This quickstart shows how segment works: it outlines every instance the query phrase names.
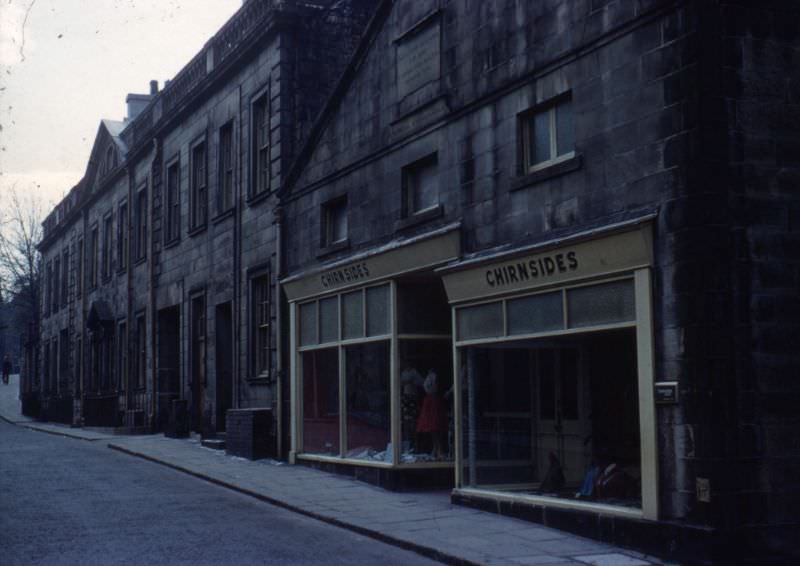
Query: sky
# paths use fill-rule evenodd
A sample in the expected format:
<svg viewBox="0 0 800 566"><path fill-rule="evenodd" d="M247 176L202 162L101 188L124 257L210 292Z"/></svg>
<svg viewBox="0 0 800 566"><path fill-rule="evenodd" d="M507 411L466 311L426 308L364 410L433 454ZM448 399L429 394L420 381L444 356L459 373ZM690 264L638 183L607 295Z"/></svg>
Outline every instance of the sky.
<svg viewBox="0 0 800 566"><path fill-rule="evenodd" d="M23 195L35 195L43 199L45 211L60 200L83 176L101 118L121 120L126 116L125 98L128 93L149 93L149 80L158 80L160 85L177 74L241 5L241 0L0 0L0 207L12 186Z"/></svg>

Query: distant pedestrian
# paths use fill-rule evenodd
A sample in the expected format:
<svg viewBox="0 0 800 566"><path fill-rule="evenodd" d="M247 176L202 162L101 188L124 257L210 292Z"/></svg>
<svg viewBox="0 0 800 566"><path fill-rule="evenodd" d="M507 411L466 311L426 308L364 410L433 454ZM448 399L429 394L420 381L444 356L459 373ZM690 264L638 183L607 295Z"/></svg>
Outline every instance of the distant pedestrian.
<svg viewBox="0 0 800 566"><path fill-rule="evenodd" d="M9 385L9 377L11 372L12 366L9 356L6 354L3 361L2 368L2 380L4 384Z"/></svg>

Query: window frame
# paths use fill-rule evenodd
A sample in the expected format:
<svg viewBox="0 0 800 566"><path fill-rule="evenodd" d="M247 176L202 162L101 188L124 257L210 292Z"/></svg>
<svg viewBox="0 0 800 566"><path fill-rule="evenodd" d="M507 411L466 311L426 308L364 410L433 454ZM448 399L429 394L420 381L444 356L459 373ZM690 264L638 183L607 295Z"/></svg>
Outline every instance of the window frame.
<svg viewBox="0 0 800 566"><path fill-rule="evenodd" d="M129 212L127 199L121 199L118 204L117 243L117 269L118 273L123 273L127 270L129 261Z"/></svg>
<svg viewBox="0 0 800 566"><path fill-rule="evenodd" d="M84 275L85 247L85 241L83 235L82 235L77 238L76 247L76 297L82 297L84 290L83 288L85 280Z"/></svg>
<svg viewBox="0 0 800 566"><path fill-rule="evenodd" d="M251 169L250 198L254 199L270 192L271 178L271 162L270 155L271 151L270 112L269 88L266 87L252 97L250 105L251 117ZM260 126L263 126L263 137L259 138ZM266 159L263 163L261 158ZM259 116L263 117L259 121Z"/></svg>
<svg viewBox="0 0 800 566"><path fill-rule="evenodd" d="M136 223L136 237L134 242L136 254L135 255L137 263L144 261L147 256L147 211L148 207L147 198L147 192L148 188L147 183L143 183L136 189L135 215Z"/></svg>
<svg viewBox="0 0 800 566"><path fill-rule="evenodd" d="M412 218L428 214L441 208L440 196L441 196L440 178L438 167L438 152L433 152L403 167L401 172L402 180L402 186L401 193L402 197L401 210L401 218ZM429 168L433 168L437 179L437 187L436 204L422 208L416 208L415 190L419 182L420 173Z"/></svg>
<svg viewBox="0 0 800 566"><path fill-rule="evenodd" d="M146 312L140 312L135 315L136 327L136 358L135 362L136 372L136 379L135 390L144 390L146 386L147 354L147 337Z"/></svg>
<svg viewBox="0 0 800 566"><path fill-rule="evenodd" d="M220 127L218 131L218 145L217 160L218 180L216 206L218 215L222 214L234 208L235 198L235 166L236 158L234 137L235 135L235 121L231 119ZM227 136L229 136L229 144L223 143Z"/></svg>
<svg viewBox="0 0 800 566"><path fill-rule="evenodd" d="M576 157L574 141L574 113L572 109L572 99L571 94L567 92L535 106L519 114L518 119L520 127L520 136L521 168L523 174L533 173ZM533 137L535 133L532 126L532 122L538 115L547 114L548 124L549 158L533 163L531 161L531 153L534 142ZM559 134L557 124L557 112L559 108L563 108L569 105L573 120L573 146L571 150L558 155L558 146Z"/></svg>
<svg viewBox="0 0 800 566"><path fill-rule="evenodd" d="M165 207L166 211L165 218L164 243L165 246L176 242L180 240L181 231L180 190L181 177L180 172L180 160L179 155L176 155L166 163L164 171ZM174 170L175 176L175 182L174 187L171 183L171 175Z"/></svg>
<svg viewBox="0 0 800 566"><path fill-rule="evenodd" d="M272 267L268 265L249 275L249 297L251 309L250 324L250 335L251 345L249 349L250 367L253 379L271 379L276 355L276 349L273 334L275 319L272 283ZM261 334L262 330L266 332L265 343Z"/></svg>
<svg viewBox="0 0 800 566"><path fill-rule="evenodd" d="M117 330L116 334L117 354L116 358L117 370L117 388L119 392L125 392L128 388L129 365L128 344L129 341L128 336L127 319L123 318L117 321Z"/></svg>
<svg viewBox="0 0 800 566"><path fill-rule="evenodd" d="M103 237L101 263L101 278L104 283L111 278L113 271L113 234L114 230L113 221L113 211L108 211L103 218Z"/></svg>
<svg viewBox="0 0 800 566"><path fill-rule="evenodd" d="M51 309L54 315L59 311L60 307L59 296L60 290L61 262L60 253L56 252L55 256L52 262L52 279L50 291L50 299L52 303Z"/></svg>
<svg viewBox="0 0 800 566"><path fill-rule="evenodd" d="M346 247L349 242L349 234L348 199L346 194L333 198L322 204L321 219L321 224L320 247L324 249ZM340 210L344 213L344 234L342 238L335 239L336 212Z"/></svg>
<svg viewBox="0 0 800 566"><path fill-rule="evenodd" d="M204 134L191 144L189 152L189 204L190 208L189 219L189 232L197 232L206 227L208 219L208 203L209 199L208 182L208 147L206 135ZM199 151L203 154L198 157Z"/></svg>
<svg viewBox="0 0 800 566"><path fill-rule="evenodd" d="M62 265L60 299L62 306L67 306L69 302L69 248L65 247L62 251L61 256Z"/></svg>

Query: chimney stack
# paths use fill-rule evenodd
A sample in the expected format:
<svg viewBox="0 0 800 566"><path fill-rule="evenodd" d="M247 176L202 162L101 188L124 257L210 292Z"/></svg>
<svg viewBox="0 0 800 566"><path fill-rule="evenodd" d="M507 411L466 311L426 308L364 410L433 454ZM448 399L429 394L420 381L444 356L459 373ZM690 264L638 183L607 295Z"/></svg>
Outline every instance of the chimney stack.
<svg viewBox="0 0 800 566"><path fill-rule="evenodd" d="M150 90L149 94L143 94L129 93L126 98L127 110L127 116L126 121L130 121L135 119L158 93L158 81L154 80L151 80L149 86L150 86Z"/></svg>
<svg viewBox="0 0 800 566"><path fill-rule="evenodd" d="M150 95L153 96L157 94L159 90L158 81L156 80L151 80L150 83Z"/></svg>

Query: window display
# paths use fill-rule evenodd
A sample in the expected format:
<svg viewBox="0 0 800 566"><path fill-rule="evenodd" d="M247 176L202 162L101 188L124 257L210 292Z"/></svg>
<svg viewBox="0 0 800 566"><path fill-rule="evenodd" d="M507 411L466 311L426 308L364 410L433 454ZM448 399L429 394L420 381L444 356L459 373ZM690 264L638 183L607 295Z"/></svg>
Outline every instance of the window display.
<svg viewBox="0 0 800 566"><path fill-rule="evenodd" d="M389 462L393 461L390 443L390 386L389 341L383 341L345 347L345 362L347 401L347 415L346 428L348 449L345 457L349 458Z"/></svg>
<svg viewBox="0 0 800 566"><path fill-rule="evenodd" d="M303 396L303 437L304 451L312 454L333 455L338 456L340 450L339 417L339 378L338 374L339 358L337 348L327 348L322 350L306 351L302 355Z"/></svg>

